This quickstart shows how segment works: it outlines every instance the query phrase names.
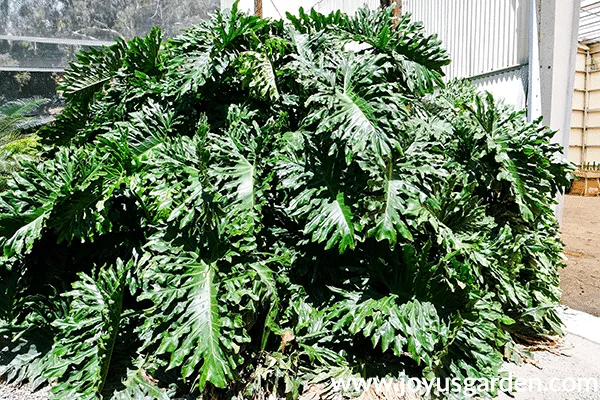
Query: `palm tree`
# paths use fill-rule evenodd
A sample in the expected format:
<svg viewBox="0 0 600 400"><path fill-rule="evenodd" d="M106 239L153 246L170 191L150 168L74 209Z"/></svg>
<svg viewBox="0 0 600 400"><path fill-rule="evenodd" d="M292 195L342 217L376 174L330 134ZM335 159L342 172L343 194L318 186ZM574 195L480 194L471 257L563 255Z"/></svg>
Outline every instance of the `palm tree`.
<svg viewBox="0 0 600 400"><path fill-rule="evenodd" d="M46 118L35 115L42 105L46 104L47 99L34 98L8 102L0 106L0 187L4 186L7 177L13 172L17 170L20 163L25 160L32 160L36 158L37 138L35 131L46 122Z"/></svg>

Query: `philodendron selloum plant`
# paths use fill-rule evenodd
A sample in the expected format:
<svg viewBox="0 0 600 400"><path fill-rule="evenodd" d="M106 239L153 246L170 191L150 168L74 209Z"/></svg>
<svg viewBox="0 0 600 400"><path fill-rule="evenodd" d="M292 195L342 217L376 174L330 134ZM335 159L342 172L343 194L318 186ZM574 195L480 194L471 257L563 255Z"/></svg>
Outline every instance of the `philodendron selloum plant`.
<svg viewBox="0 0 600 400"><path fill-rule="evenodd" d="M166 399L184 395L224 399L297 398L308 391L319 399L337 395L328 380L333 377L388 376L404 371L415 377L497 378L504 357L511 357L516 336L540 337L560 333L558 273L563 251L553 210L555 196L568 182L569 165L556 160L561 147L548 141L554 133L460 81L444 85L442 67L451 62L439 41L407 16L395 20L392 10L360 10L356 15L304 13L278 21L241 14L236 6L164 43L158 28L145 37L81 53L64 75L63 94L68 104L54 122L39 133L45 146L43 161L24 165L0 196L0 315L5 379L51 384L51 395L58 399Z"/></svg>

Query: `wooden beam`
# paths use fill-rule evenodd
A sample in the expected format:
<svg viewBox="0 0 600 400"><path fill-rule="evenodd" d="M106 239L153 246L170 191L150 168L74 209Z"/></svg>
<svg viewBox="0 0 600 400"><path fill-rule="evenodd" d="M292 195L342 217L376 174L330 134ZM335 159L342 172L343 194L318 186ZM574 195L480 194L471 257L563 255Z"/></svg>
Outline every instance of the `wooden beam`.
<svg viewBox="0 0 600 400"><path fill-rule="evenodd" d="M394 11L394 14L396 18L400 18L402 15L402 4L403 0L396 0Z"/></svg>
<svg viewBox="0 0 600 400"><path fill-rule="evenodd" d="M401 17L402 13L402 1L404 0L380 0L380 7L382 8L386 8L390 6L394 5L393 13L396 20L397 20Z"/></svg>
<svg viewBox="0 0 600 400"><path fill-rule="evenodd" d="M263 14L263 9L262 0L254 0L254 14L262 18Z"/></svg>
<svg viewBox="0 0 600 400"><path fill-rule="evenodd" d="M386 8L392 5L395 5L394 11L395 15L397 13L398 17L402 12L402 4L403 0L380 0L380 7L382 8Z"/></svg>

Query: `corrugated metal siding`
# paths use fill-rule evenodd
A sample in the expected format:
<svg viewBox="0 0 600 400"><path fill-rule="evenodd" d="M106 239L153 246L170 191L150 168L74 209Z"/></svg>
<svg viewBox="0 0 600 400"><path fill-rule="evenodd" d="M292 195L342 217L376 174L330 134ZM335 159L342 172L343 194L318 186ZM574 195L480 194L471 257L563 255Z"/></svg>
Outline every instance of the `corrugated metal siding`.
<svg viewBox="0 0 600 400"><path fill-rule="evenodd" d="M525 109L527 104L528 65L519 67L506 69L499 72L474 78L472 82L478 87L493 94L496 98L500 98L507 104L513 105L517 109Z"/></svg>
<svg viewBox="0 0 600 400"><path fill-rule="evenodd" d="M529 35L530 0L403 0L403 12L412 13L414 21L422 21L425 29L429 34L437 34L443 45L449 52L452 63L445 68L446 79L459 78L471 78L477 86L492 93L518 109L526 109L528 84Z"/></svg>
<svg viewBox="0 0 600 400"><path fill-rule="evenodd" d="M423 22L426 31L430 34L437 34L448 51L453 61L445 70L447 78L464 77L471 77L526 64L528 59L528 25L530 9L530 0L397 0L402 2L403 12L413 13L413 20ZM351 14L364 5L374 8L380 5L380 0L263 0L263 16L270 17L284 16L286 12L295 12L301 6L307 9L313 8L325 14L338 9ZM253 10L255 0L240 0L240 9ZM222 0L222 7L229 7L233 0Z"/></svg>
<svg viewBox="0 0 600 400"><path fill-rule="evenodd" d="M403 0L403 11L411 13L415 21L423 21L426 31L431 34L437 33L454 62L447 67L445 72L449 78L475 76L526 64L528 59L528 25L530 9L528 0Z"/></svg>
<svg viewBox="0 0 600 400"><path fill-rule="evenodd" d="M587 43L594 43L600 41L600 1L596 0L582 0L581 2L578 39L580 42Z"/></svg>

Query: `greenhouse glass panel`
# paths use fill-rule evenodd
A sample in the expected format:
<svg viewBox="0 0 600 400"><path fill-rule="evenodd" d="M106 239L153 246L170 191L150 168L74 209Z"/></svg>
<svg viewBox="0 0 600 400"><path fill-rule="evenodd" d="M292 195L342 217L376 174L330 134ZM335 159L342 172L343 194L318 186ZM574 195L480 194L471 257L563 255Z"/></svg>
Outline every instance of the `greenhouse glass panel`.
<svg viewBox="0 0 600 400"><path fill-rule="evenodd" d="M9 71L50 72L61 71L73 58L75 53L82 48L109 44L118 38L130 39L137 35L144 35L154 26L160 26L167 36L173 36L182 29L197 23L219 8L220 0L26 0L0 0L0 70Z"/></svg>

